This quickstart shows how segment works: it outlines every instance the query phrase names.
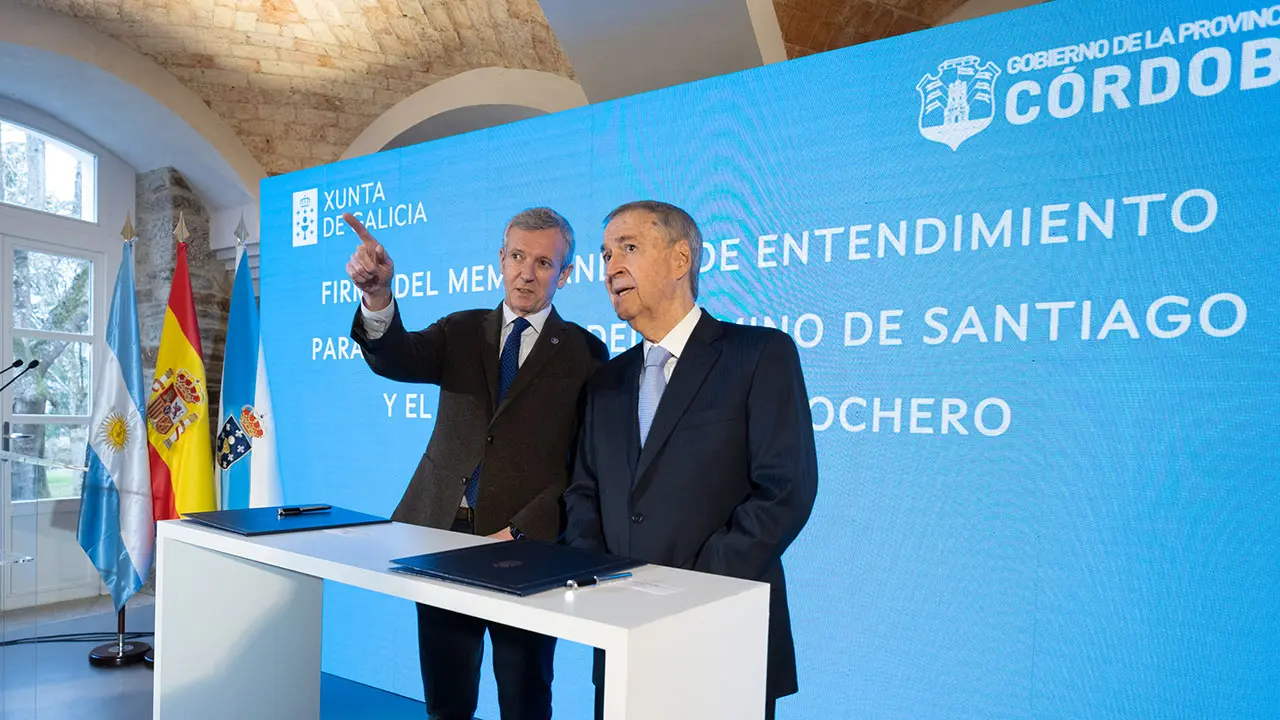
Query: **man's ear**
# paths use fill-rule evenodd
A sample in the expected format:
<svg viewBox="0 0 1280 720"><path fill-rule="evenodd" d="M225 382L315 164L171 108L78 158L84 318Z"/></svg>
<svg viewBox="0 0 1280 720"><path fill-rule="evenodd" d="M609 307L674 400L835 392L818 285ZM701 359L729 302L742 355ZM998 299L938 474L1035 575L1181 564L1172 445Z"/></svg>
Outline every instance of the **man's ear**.
<svg viewBox="0 0 1280 720"><path fill-rule="evenodd" d="M676 254L676 268L678 272L677 278L683 277L691 270L691 257L692 255L690 242L685 240L676 243L674 250Z"/></svg>
<svg viewBox="0 0 1280 720"><path fill-rule="evenodd" d="M557 282L557 288L563 288L567 282L574 267L573 262L564 267L559 276Z"/></svg>

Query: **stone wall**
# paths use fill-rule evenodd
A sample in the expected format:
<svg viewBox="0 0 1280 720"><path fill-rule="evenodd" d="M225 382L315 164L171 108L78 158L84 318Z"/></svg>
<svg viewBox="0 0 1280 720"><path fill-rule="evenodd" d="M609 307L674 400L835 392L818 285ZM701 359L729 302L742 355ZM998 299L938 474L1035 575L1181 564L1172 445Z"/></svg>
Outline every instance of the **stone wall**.
<svg viewBox="0 0 1280 720"><path fill-rule="evenodd" d="M187 250L189 274L200 332L211 414L218 409L227 320L234 275L211 252L209 242L209 212L183 176L172 168L162 168L138 174L136 184L137 240L135 244L135 277L143 367L144 397L149 396L176 260L176 241L173 234L181 213L190 234ZM143 595L155 595L155 564L139 592ZM212 416L210 422L211 439L216 435L218 423Z"/></svg>
<svg viewBox="0 0 1280 720"><path fill-rule="evenodd" d="M153 374L176 261L176 241L173 234L181 212L190 235L187 250L190 278L200 333L211 412L216 412L218 405L227 320L234 275L211 252L209 242L209 215L203 204L182 175L172 168L161 168L137 175L137 241L135 245L135 269L145 388L148 394ZM211 419L210 428L216 428L217 422Z"/></svg>

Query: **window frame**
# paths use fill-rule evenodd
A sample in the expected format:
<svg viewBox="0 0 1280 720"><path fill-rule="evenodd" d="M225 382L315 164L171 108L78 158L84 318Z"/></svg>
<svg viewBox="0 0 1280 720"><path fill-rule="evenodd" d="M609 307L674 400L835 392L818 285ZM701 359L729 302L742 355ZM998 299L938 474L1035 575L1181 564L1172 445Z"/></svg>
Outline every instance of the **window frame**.
<svg viewBox="0 0 1280 720"><path fill-rule="evenodd" d="M78 144L58 135L38 129L28 124L0 114L0 125L8 125L61 145L73 153L81 155L82 167L86 168L81 174L81 189L82 215L91 215L92 219L60 214L43 209L4 200L4 187L0 184L0 205L7 207L98 227L100 218L99 206L100 192L99 182L100 170L100 158L98 154L87 149Z"/></svg>
<svg viewBox="0 0 1280 720"><path fill-rule="evenodd" d="M10 398L0 396L0 401L9 403L4 413L13 429L20 425L63 425L85 427L87 435L91 433L93 398L98 389L96 371L99 363L105 360L105 327L100 328L98 323L106 321L106 316L98 304L104 301L103 272L107 259L102 252L63 244L39 241L8 235L4 244L5 255L0 261L0 267L7 269L12 277L14 261L13 254L19 250L79 259L90 263L89 326L87 333L76 333L18 328L12 318L13 297L5 296L0 305L9 315L7 322L10 344L18 337L38 337L88 343L91 357L88 398L84 415L27 414L13 412ZM3 490L14 515L30 515L36 513L38 508L54 508L69 502L81 502L84 476L82 472L80 491L73 496L21 499L13 498L12 476ZM8 290L12 293L12 278Z"/></svg>

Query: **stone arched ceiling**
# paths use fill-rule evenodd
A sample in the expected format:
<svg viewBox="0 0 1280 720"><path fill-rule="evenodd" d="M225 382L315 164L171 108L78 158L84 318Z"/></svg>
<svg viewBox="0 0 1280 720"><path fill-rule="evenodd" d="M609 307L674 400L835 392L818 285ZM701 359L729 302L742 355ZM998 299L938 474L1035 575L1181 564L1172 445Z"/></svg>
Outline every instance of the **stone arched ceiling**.
<svg viewBox="0 0 1280 720"><path fill-rule="evenodd" d="M334 161L366 126L401 99L445 77L478 67L530 68L569 76L573 73L535 0L20 0L27 4L70 15L147 55L178 78L227 121L270 175Z"/></svg>
<svg viewBox="0 0 1280 720"><path fill-rule="evenodd" d="M966 0L773 0L789 59L912 32L934 26Z"/></svg>
<svg viewBox="0 0 1280 720"><path fill-rule="evenodd" d="M179 79L221 116L270 175L335 161L365 128L399 101L440 80L474 68L495 67L539 70L573 78L573 71L536 0L18 0L25 4L71 16L148 56ZM922 29L936 23L964 0L775 0L775 9L790 58Z"/></svg>

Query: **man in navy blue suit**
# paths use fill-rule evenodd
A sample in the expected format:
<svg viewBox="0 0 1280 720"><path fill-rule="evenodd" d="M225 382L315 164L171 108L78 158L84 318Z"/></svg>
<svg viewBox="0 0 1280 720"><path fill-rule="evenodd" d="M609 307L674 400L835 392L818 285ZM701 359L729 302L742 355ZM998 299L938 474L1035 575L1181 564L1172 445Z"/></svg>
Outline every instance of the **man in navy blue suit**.
<svg viewBox="0 0 1280 720"><path fill-rule="evenodd" d="M622 205L607 216L602 252L606 267L606 284L615 312L645 340L601 367L587 383L585 413L571 482L564 496L567 515L566 541L571 545L663 565L765 582L771 584L766 717L772 720L776 698L798 692L797 673L781 557L808 520L817 492L817 462L810 408L797 349L790 336L778 330L722 323L696 306L702 241L697 225L685 211L666 203L643 201ZM595 671L597 718L602 715L603 659L598 651Z"/></svg>

